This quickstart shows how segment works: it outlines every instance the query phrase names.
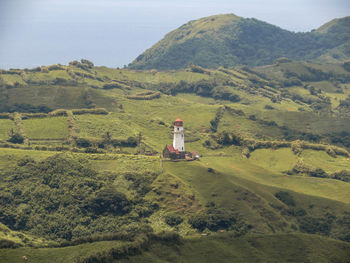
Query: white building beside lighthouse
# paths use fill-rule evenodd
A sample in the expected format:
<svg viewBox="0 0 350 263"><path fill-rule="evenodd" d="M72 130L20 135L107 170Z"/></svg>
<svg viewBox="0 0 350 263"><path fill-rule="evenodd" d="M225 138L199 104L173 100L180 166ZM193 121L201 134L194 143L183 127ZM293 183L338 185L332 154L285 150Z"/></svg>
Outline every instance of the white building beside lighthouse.
<svg viewBox="0 0 350 263"><path fill-rule="evenodd" d="M180 151L178 152L183 152L185 151L184 140L184 134L183 121L179 118L175 120L174 125L174 132L173 143L173 147L174 149Z"/></svg>

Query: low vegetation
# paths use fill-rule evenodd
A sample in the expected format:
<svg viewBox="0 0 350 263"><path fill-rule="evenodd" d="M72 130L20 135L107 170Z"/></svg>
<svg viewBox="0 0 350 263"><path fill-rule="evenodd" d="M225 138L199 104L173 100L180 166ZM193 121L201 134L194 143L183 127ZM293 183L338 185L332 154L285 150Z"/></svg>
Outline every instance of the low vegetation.
<svg viewBox="0 0 350 263"><path fill-rule="evenodd" d="M17 166L1 171L1 192L2 208L0 218L2 222L14 230L23 231L54 240L70 240L97 233L106 233L112 230L115 231L128 227L130 216L135 223L143 218L152 214L157 207L142 198L150 189L148 185L153 181L156 175L148 172L133 174L99 174L94 170L90 168L86 160L75 159L74 156L62 156L56 155L38 162L29 157L18 160ZM112 182L119 176L124 176L127 180L131 180L131 189L136 189L136 196L132 199L128 199L126 195L118 191Z"/></svg>

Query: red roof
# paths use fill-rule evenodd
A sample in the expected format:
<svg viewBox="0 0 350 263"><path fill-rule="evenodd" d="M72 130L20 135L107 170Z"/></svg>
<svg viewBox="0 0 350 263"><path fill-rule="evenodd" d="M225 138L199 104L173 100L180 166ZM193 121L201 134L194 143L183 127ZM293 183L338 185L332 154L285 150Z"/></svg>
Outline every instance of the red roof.
<svg viewBox="0 0 350 263"><path fill-rule="evenodd" d="M176 149L174 149L173 145L168 145L167 148L168 148L170 152L176 152L174 153L179 154L179 151Z"/></svg>
<svg viewBox="0 0 350 263"><path fill-rule="evenodd" d="M178 118L174 121L177 122L184 122L179 118Z"/></svg>

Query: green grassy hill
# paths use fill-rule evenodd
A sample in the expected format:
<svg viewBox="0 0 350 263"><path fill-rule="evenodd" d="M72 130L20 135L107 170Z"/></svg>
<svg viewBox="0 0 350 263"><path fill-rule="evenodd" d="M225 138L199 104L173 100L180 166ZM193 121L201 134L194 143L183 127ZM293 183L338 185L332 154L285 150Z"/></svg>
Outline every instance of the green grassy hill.
<svg viewBox="0 0 350 263"><path fill-rule="evenodd" d="M140 55L128 67L132 69L157 69L161 70L186 68L190 62L208 68L216 68L220 66L231 67L237 65L246 65L253 66L270 64L279 57L285 57L295 60L309 60L329 62L343 61L349 59L349 42L348 38L350 17L333 20L316 30L305 33L294 33L256 19L241 18L231 14L208 17L192 21L169 33L160 41Z"/></svg>
<svg viewBox="0 0 350 263"><path fill-rule="evenodd" d="M346 263L349 256L349 244L344 242L319 237L314 235L296 234L252 235L238 238L226 233L211 236L187 238L175 243L170 241L154 241L147 245L147 250L141 250L136 252L130 251L128 255L119 257L119 260L112 260L108 262L203 262L244 262L333 262ZM87 258L97 252L102 253L111 249L115 251L119 248L125 246L125 242L115 241L104 241L62 248L43 248L39 249L25 248L3 251L0 261L12 263L21 261L22 254L27 256L29 262L47 262L48 257L53 262L84 262L84 257Z"/></svg>
<svg viewBox="0 0 350 263"><path fill-rule="evenodd" d="M173 246L173 245L156 244L152 245L150 249L139 256L134 256L119 262L155 262L159 263L164 262L263 262L347 262L347 258L350 254L345 250L349 249L348 244L308 235L266 235L262 236L256 235L239 238L233 238L225 234L208 237L186 239L182 245Z"/></svg>
<svg viewBox="0 0 350 263"><path fill-rule="evenodd" d="M95 67L88 61L74 62L67 66L54 65L31 69L1 71L0 82L0 262L16 262L26 255L30 262L45 262L49 256L53 262L167 262L225 262L234 258L239 262L345 262L348 257L350 198L350 153L349 115L350 75L346 64L320 64L282 59L271 65L252 68L244 67L208 69L193 65L186 69L159 72ZM184 120L186 150L199 152L201 161L185 162L172 162L159 157L166 143L171 145L173 122L178 116ZM154 234L170 230L170 234Z"/></svg>

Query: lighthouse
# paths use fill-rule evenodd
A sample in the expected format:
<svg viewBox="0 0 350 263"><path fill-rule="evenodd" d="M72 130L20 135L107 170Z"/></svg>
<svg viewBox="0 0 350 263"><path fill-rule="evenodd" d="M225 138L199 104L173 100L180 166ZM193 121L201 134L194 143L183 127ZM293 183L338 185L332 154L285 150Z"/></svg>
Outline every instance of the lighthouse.
<svg viewBox="0 0 350 263"><path fill-rule="evenodd" d="M185 152L184 139L184 134L183 121L179 118L175 120L174 125L174 132L173 143L173 147L174 149L179 151L180 152Z"/></svg>
<svg viewBox="0 0 350 263"><path fill-rule="evenodd" d="M171 145L165 145L165 147L163 151L163 158L169 158L172 160L176 160L181 159L190 161L191 160L199 160L199 157L198 152L185 152L184 139L184 134L183 121L179 118L177 119L176 119L174 123L173 140L173 144Z"/></svg>

